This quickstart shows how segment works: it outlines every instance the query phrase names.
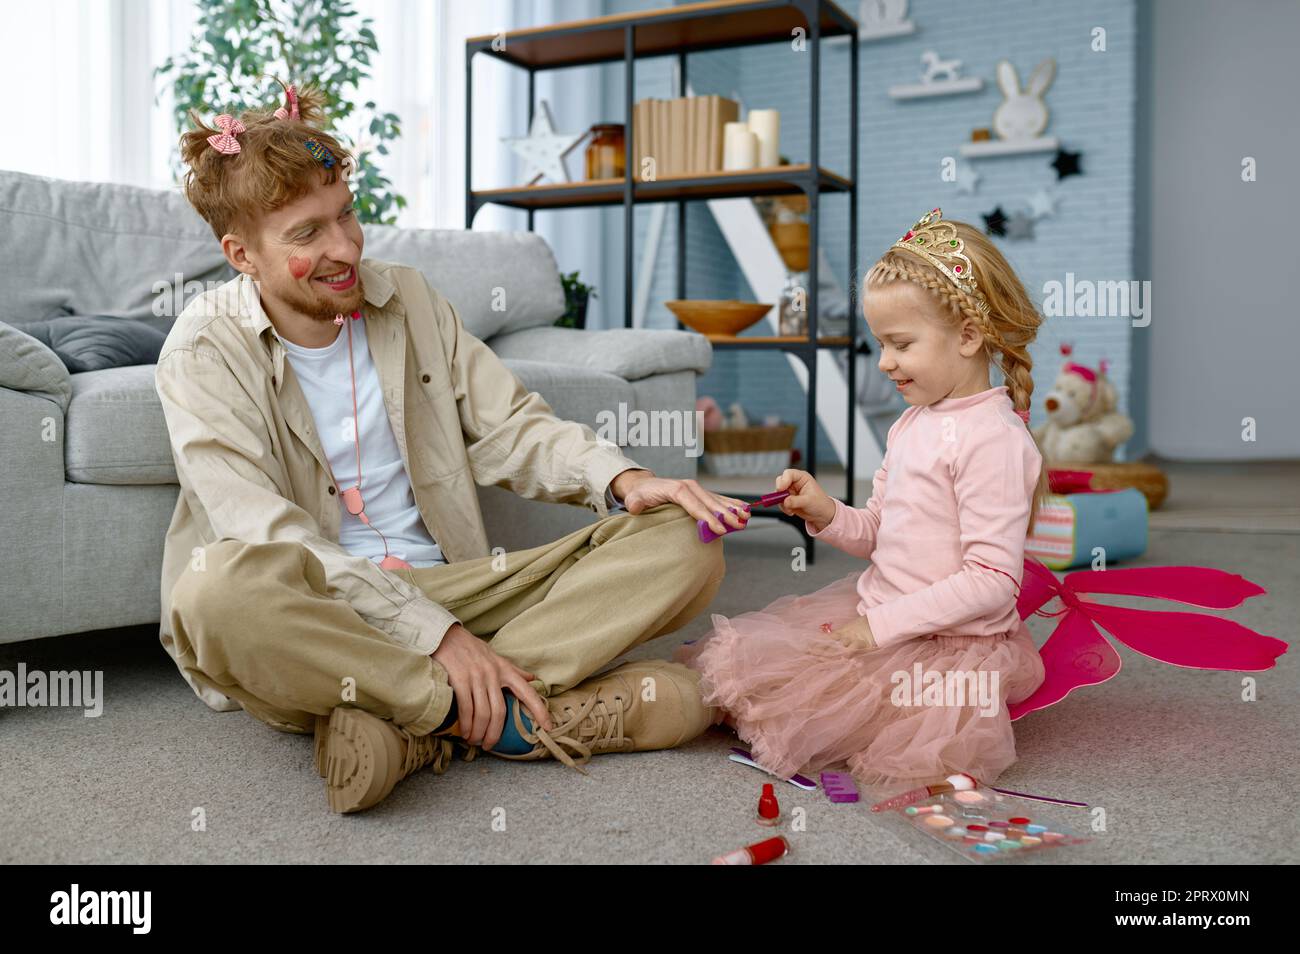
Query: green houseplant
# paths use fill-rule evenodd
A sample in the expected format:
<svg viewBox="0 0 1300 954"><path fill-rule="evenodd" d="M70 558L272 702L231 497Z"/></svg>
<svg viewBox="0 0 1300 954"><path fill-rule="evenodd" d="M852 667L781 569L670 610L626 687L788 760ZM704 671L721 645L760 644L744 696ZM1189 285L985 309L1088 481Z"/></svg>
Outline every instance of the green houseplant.
<svg viewBox="0 0 1300 954"><path fill-rule="evenodd" d="M399 116L378 111L374 101L365 102L359 114L354 103L359 82L369 77L369 64L379 48L368 17L352 23L358 15L348 0L195 0L199 15L189 52L167 59L153 73L171 83L177 132L188 128L190 108L207 120L214 114L279 105L284 93L272 77L299 84L310 81L324 92L335 125L332 131L357 159L352 181L360 222L395 224L397 211L405 207L406 199L393 191L391 182L367 160L371 153L388 154L388 143L401 136Z"/></svg>
<svg viewBox="0 0 1300 954"><path fill-rule="evenodd" d="M566 275L561 273L561 281L566 300L566 313L555 322L555 326L581 329L585 329L586 311L589 299L598 297L594 287L584 284L578 277L578 271Z"/></svg>

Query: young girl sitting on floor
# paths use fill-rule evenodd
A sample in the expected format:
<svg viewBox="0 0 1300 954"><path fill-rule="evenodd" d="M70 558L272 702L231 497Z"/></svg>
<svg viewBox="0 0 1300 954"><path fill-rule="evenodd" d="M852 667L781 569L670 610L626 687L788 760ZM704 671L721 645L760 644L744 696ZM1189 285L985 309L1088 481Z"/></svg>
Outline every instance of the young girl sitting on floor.
<svg viewBox="0 0 1300 954"><path fill-rule="evenodd" d="M864 312L880 350L880 365L910 406L890 429L884 461L874 476L873 495L864 508L852 508L826 494L809 473L788 469L777 478L774 489L791 491L781 509L804 519L809 534L872 564L808 595L785 595L760 610L730 618L714 613L713 628L704 638L679 650L677 658L701 672L705 703L719 707L762 766L782 777L845 765L866 786L933 781L962 770L989 784L1016 759L1007 703L1027 698L1044 680L1043 663L1016 608L1026 535L1046 486L1042 457L1026 425L1033 386L1028 348L1042 319L1002 253L976 229L932 210L890 248L865 277ZM991 387L990 366L999 367L1007 384ZM942 696L921 688L943 680Z"/></svg>

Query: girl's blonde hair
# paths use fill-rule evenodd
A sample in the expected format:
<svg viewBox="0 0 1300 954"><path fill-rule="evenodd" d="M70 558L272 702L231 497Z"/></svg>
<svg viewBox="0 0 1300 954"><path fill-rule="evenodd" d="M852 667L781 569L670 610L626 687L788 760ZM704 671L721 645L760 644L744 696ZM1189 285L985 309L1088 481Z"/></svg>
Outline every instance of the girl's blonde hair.
<svg viewBox="0 0 1300 954"><path fill-rule="evenodd" d="M897 248L890 248L866 274L864 283L867 288L880 288L903 280L924 288L939 305L938 313L956 328L967 318L982 332L985 358L1002 372L1016 411L1029 411L1034 384L1031 372L1033 363L1027 347L1035 338L1042 319L1019 278L996 246L978 229L962 221L943 219L944 224L954 226L968 256L977 286L988 306L987 313L977 307L975 299L922 257ZM1038 510L1048 492L1047 465L1044 461L1031 503L1029 531L1033 530Z"/></svg>

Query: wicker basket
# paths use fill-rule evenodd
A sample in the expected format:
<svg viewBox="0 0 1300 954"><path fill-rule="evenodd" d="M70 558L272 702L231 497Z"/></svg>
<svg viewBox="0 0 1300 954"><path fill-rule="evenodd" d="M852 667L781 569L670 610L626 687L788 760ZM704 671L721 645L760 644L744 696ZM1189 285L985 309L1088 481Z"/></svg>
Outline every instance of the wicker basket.
<svg viewBox="0 0 1300 954"><path fill-rule="evenodd" d="M747 475L779 473L789 466L790 454L797 428L793 425L778 425L719 429L704 432L704 465L709 472L719 475Z"/></svg>
<svg viewBox="0 0 1300 954"><path fill-rule="evenodd" d="M1147 499L1149 508L1153 511L1159 508L1165 499L1168 491L1168 480L1163 471L1152 465L1140 462L1110 463L1054 462L1050 465L1053 469L1088 472L1093 474L1088 487L1093 490L1108 490L1134 488L1142 492Z"/></svg>

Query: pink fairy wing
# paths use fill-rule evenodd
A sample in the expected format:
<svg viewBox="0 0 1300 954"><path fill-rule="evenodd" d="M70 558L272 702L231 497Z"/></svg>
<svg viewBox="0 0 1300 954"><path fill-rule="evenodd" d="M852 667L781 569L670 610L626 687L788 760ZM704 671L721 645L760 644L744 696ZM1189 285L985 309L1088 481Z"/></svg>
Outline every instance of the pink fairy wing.
<svg viewBox="0 0 1300 954"><path fill-rule="evenodd" d="M1022 620L1027 618L1058 594L1060 586L1051 570L1041 563L1031 557L1025 557L1022 580L1017 602L1017 609Z"/></svg>
<svg viewBox="0 0 1300 954"><path fill-rule="evenodd" d="M1239 575L1212 568L1192 566L1163 566L1159 567L1119 568L1100 571L1085 570L1067 574L1062 582L1076 593L1111 593L1162 598L1210 608L1226 608L1236 606L1246 599L1265 593L1265 589Z"/></svg>
<svg viewBox="0 0 1300 954"><path fill-rule="evenodd" d="M1094 620L1125 645L1137 652L1160 661L1190 668L1253 672L1272 668L1277 658L1288 650L1286 641L1258 633L1235 622L1210 615L1184 612L1139 610L1089 602L1088 612Z"/></svg>
<svg viewBox="0 0 1300 954"><path fill-rule="evenodd" d="M1077 688L1102 683L1112 678L1120 671L1122 664L1118 653L1099 632L1085 614L1077 610L1068 611L1053 633L1040 649L1045 671L1044 683L1026 699L1008 706L1011 720L1015 721L1030 712L1055 704Z"/></svg>

